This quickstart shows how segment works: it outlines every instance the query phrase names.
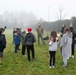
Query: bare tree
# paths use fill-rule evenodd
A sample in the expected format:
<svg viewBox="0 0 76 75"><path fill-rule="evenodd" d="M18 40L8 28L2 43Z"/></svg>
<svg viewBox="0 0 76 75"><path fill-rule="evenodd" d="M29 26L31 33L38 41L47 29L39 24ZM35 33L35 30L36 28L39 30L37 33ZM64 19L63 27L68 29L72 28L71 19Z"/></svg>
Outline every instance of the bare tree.
<svg viewBox="0 0 76 75"><path fill-rule="evenodd" d="M65 8L60 7L58 8L57 19L59 20L63 20L66 16L67 13L66 12L64 9Z"/></svg>

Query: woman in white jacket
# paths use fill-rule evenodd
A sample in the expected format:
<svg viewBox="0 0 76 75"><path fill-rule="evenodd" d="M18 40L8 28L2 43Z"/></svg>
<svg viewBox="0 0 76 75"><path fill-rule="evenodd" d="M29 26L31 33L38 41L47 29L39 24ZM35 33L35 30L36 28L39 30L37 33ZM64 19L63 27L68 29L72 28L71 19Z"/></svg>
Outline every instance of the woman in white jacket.
<svg viewBox="0 0 76 75"><path fill-rule="evenodd" d="M51 33L51 37L49 41L49 49L50 59L50 63L49 68L54 68L55 64L55 58L56 52L58 45L58 41L57 40L59 39L56 39L57 35L56 31L52 31Z"/></svg>
<svg viewBox="0 0 76 75"><path fill-rule="evenodd" d="M70 55L71 45L71 39L70 32L69 28L66 27L64 30L64 32L63 37L62 37L60 46L62 50L61 51L61 52L63 59L64 64L62 65L65 67L67 67L67 59Z"/></svg>

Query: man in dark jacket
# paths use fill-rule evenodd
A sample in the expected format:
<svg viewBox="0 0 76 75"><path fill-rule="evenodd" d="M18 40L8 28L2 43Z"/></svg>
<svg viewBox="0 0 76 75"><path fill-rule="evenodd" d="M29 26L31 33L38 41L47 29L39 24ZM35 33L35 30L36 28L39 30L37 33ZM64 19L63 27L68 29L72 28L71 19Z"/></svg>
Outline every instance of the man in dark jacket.
<svg viewBox="0 0 76 75"><path fill-rule="evenodd" d="M32 29L33 28L27 28L28 33L27 33L25 37L25 41L27 48L27 53L29 62L30 60L30 49L32 53L32 59L33 61L35 57L33 56L35 55L34 48L34 42L36 42L36 38L35 38L34 34L31 33Z"/></svg>
<svg viewBox="0 0 76 75"><path fill-rule="evenodd" d="M0 27L0 65L2 62L3 52L6 47L6 39L4 34L2 34L2 29Z"/></svg>

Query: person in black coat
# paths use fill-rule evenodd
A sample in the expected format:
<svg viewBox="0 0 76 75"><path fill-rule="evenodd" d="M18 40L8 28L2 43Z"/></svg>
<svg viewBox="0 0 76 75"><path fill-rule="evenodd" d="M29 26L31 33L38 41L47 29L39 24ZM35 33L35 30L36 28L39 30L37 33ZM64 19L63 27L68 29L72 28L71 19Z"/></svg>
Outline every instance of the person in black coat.
<svg viewBox="0 0 76 75"><path fill-rule="evenodd" d="M75 43L76 33L73 28L74 27L70 26L70 30L72 33L72 44L71 48L72 52L72 56L70 57L74 58L75 51L74 47L75 49Z"/></svg>
<svg viewBox="0 0 76 75"><path fill-rule="evenodd" d="M61 37L62 37L64 33L64 29L66 26L67 25L62 25L61 34L62 32Z"/></svg>
<svg viewBox="0 0 76 75"><path fill-rule="evenodd" d="M28 60L30 61L30 50L32 53L32 60L36 59L35 58L34 46L34 42L36 42L36 38L35 38L34 34L31 33L32 29L33 28L27 28L28 33L26 34L25 38L25 42L27 49Z"/></svg>
<svg viewBox="0 0 76 75"><path fill-rule="evenodd" d="M1 27L0 30L0 65L2 63L2 59L4 50L6 47L6 39L4 34L2 34L3 31Z"/></svg>

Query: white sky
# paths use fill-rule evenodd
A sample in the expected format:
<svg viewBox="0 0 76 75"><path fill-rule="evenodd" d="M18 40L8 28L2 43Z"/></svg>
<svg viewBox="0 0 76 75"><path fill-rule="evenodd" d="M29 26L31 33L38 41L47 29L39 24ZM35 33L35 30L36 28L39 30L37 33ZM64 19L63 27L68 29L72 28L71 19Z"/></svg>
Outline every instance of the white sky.
<svg viewBox="0 0 76 75"><path fill-rule="evenodd" d="M76 0L0 0L0 14L4 13L2 12L9 10L7 11L13 12L11 11L15 12L18 11L16 12L25 11L32 12L40 18L43 18L43 20L47 20L48 22L48 11L50 5L50 15L49 19L50 21L54 21L58 19L57 16L59 6L60 8L61 6L64 10L64 14L66 11L66 16L65 17L66 19L70 19L72 16L76 16Z"/></svg>

